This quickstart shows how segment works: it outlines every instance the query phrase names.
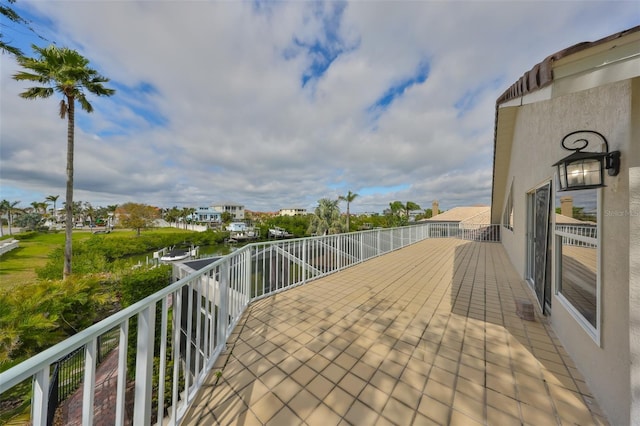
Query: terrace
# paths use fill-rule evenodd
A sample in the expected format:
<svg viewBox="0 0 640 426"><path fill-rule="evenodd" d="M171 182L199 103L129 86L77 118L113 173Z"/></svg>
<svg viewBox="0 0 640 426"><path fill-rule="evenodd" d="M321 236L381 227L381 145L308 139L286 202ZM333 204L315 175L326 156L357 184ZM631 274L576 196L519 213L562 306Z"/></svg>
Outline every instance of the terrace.
<svg viewBox="0 0 640 426"><path fill-rule="evenodd" d="M498 238L499 226L467 227L425 223L409 227L250 245L178 280L163 290L0 375L0 395L24 380L33 380L32 424L47 424L52 366L61 358L80 348L86 355L78 418L66 421L90 425L96 420L112 424L150 424L155 417L169 424L519 424L608 424L584 381L543 316L529 322L517 316L515 299L535 300L510 263L502 245L490 242ZM103 389L96 373L96 348L101 336L115 331L120 343L112 358L115 370L109 377L113 387L110 397L95 397ZM127 341L135 341L135 375L127 374ZM129 322L137 318L137 341L130 336ZM154 361L160 376L153 377Z"/></svg>
<svg viewBox="0 0 640 426"><path fill-rule="evenodd" d="M531 295L512 267L501 244L451 239L429 239L294 289L258 301L247 309L186 417L184 424L319 424L458 424L462 425L581 424L607 424L582 377L543 317L531 322L517 317L514 300Z"/></svg>

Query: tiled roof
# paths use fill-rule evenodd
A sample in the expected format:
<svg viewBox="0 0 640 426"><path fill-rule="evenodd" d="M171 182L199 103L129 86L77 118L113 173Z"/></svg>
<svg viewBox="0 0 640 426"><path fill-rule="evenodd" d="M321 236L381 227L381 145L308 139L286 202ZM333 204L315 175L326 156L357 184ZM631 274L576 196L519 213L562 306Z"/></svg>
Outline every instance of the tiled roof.
<svg viewBox="0 0 640 426"><path fill-rule="evenodd" d="M579 43L559 51L549 56L528 71L516 82L505 91L497 100L497 104L519 97L525 94L533 92L550 84L553 80L552 66L553 62L575 53L598 45L624 36L634 32L640 31L640 25L611 35L596 41Z"/></svg>
<svg viewBox="0 0 640 426"><path fill-rule="evenodd" d="M435 216L429 219L425 219L428 221L441 222L457 222L473 224L486 224L490 223L490 206L469 206L467 207L456 207Z"/></svg>
<svg viewBox="0 0 640 426"><path fill-rule="evenodd" d="M556 224L571 225L595 225L595 223L593 222L588 221L584 221L556 213L555 216L555 220Z"/></svg>

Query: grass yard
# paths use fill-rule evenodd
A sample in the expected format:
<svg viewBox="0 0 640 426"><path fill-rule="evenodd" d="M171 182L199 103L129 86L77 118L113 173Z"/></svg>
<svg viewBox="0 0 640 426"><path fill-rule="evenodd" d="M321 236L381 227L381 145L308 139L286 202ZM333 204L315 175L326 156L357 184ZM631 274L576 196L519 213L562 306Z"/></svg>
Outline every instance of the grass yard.
<svg viewBox="0 0 640 426"><path fill-rule="evenodd" d="M29 238L25 239L19 240L19 247L11 251L6 253L0 257L0 290L6 289L16 285L26 285L35 282L36 278L35 269L45 265L49 255L55 248L63 246L65 238L64 232L56 233L38 233ZM91 232L74 232L73 237L73 241L78 241L91 237Z"/></svg>
<svg viewBox="0 0 640 426"><path fill-rule="evenodd" d="M64 246L65 235L63 230L55 233L35 233L23 239L19 239L19 247L0 256L0 291L18 285L27 285L36 281L37 277L35 272L36 268L43 267L47 262L49 254L58 247ZM73 242L89 239L94 234L89 230L73 230ZM128 229L117 229L108 234L103 234L102 237L107 238L114 235L136 237L136 231ZM144 232L163 233L190 232L174 228L157 228L151 231ZM20 237L22 234L17 234L12 237ZM62 278L62 270L59 277Z"/></svg>

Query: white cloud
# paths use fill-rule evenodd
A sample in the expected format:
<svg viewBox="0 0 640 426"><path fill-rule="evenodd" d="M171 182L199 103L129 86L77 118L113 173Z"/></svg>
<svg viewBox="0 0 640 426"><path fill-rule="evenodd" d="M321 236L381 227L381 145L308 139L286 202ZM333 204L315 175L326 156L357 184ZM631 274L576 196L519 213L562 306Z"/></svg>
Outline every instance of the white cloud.
<svg viewBox="0 0 640 426"><path fill-rule="evenodd" d="M102 205L134 201L163 206L199 206L222 200L242 202L251 210L273 210L294 205L312 210L318 199L361 189L403 185L406 190L360 196L352 207L353 211L381 211L393 200L414 201L426 207L437 198L442 208L490 202L495 99L522 74L551 53L581 41L594 40L635 25L639 14L632 2L357 2L345 4L334 2L180 2L120 1L30 2L25 0L15 4L35 16L34 27L61 45L76 48L119 89L112 99L92 98L94 114L77 113L75 199ZM66 126L56 115L56 100L27 102L16 96L25 86L10 79L17 67L7 55L2 58L0 114L2 199L21 193L24 205L64 191ZM367 110L391 87L412 76L425 60L430 65L427 81L409 87L377 117ZM302 87L302 81L319 54L313 43L342 52L324 72Z"/></svg>

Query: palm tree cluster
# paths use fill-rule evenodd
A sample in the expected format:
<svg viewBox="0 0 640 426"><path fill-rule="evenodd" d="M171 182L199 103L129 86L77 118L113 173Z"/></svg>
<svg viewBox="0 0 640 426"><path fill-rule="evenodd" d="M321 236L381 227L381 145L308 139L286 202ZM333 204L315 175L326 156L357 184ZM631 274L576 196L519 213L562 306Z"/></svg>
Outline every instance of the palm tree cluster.
<svg viewBox="0 0 640 426"><path fill-rule="evenodd" d="M339 196L337 200L332 200L328 198L320 199L313 215L307 233L314 235L319 235L334 234L342 232L349 232L350 228L350 203L354 201L358 194L349 191L345 196ZM343 224L339 206L338 205L340 201L347 201L346 225Z"/></svg>
<svg viewBox="0 0 640 426"><path fill-rule="evenodd" d="M185 207L181 209L176 206L174 206L163 213L163 217L167 222L171 223L175 223L182 222L186 230L186 226L191 220L192 215L196 212L196 209L191 207Z"/></svg>

